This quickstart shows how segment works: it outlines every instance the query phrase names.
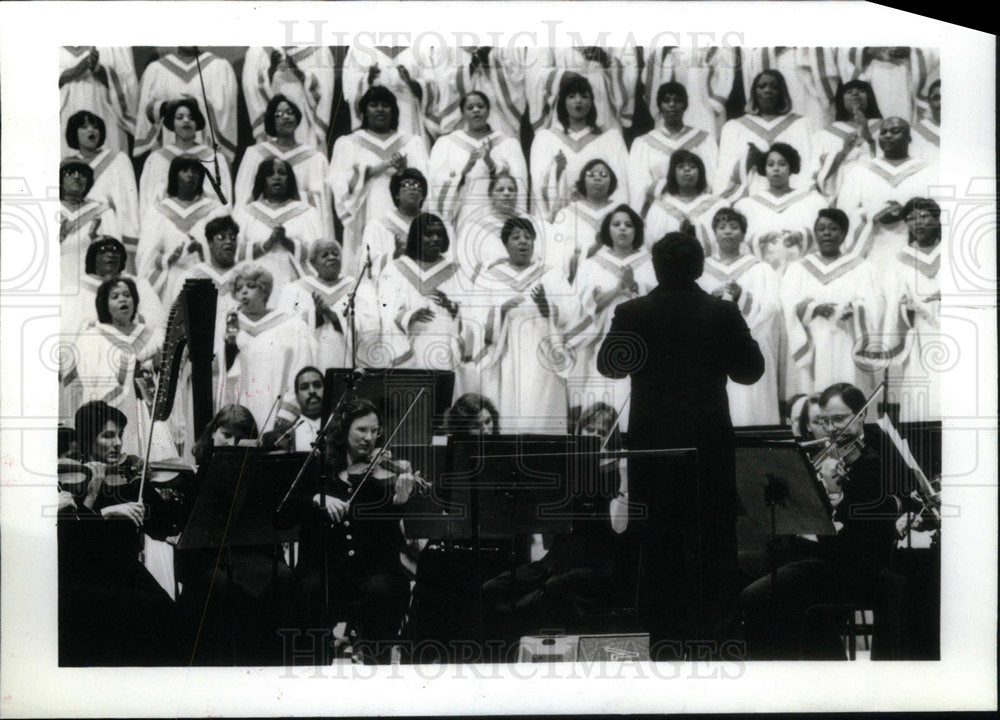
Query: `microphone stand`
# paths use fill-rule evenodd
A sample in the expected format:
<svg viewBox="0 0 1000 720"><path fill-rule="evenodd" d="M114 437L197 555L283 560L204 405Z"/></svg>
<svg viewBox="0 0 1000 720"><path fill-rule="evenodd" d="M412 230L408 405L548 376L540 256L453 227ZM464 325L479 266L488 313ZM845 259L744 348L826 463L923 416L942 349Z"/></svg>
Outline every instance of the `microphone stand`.
<svg viewBox="0 0 1000 720"><path fill-rule="evenodd" d="M355 308L356 298L362 280L366 272L370 274L372 266L372 261L370 251L370 246L366 246L367 254L366 260L360 271L352 289L347 298L347 312L349 319L349 325L351 352L351 375L347 386L353 391L357 373L357 353L356 320Z"/></svg>
<svg viewBox="0 0 1000 720"><path fill-rule="evenodd" d="M205 113L207 122L211 135L213 155L214 177L211 171L206 174L221 204L226 205L227 201L221 187L221 178L220 167L218 159L218 146L212 120L213 114L207 100L207 94L205 88L200 61L200 54L196 54L195 58L200 82L203 100L205 104Z"/></svg>

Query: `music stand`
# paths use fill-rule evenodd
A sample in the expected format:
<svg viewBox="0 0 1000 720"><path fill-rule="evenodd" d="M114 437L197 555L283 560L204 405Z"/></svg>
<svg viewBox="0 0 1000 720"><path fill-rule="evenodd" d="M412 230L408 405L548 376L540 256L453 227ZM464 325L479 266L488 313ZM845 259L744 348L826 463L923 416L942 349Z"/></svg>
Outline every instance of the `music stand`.
<svg viewBox="0 0 1000 720"><path fill-rule="evenodd" d="M772 591L777 587L777 538L781 536L808 535L832 535L836 533L832 520L832 508L827 494L804 450L794 442L755 441L749 438L740 438L736 450L736 473L738 494L752 525L769 536L767 548L771 567Z"/></svg>
<svg viewBox="0 0 1000 720"><path fill-rule="evenodd" d="M396 436L396 443L417 445L430 443L433 434L443 434L444 416L451 403L455 378L454 373L445 371L406 369L383 369L379 370L366 370L354 383L355 396L371 400L382 412L385 428L394 428L419 391L426 390L400 428ZM323 416L327 417L333 409L332 404L349 385L352 373L350 369L332 368L326 370Z"/></svg>
<svg viewBox="0 0 1000 720"><path fill-rule="evenodd" d="M280 533L274 529L272 521L275 506L301 464L304 454L266 456L258 447L222 447L214 449L212 456L199 473L199 489L188 520L175 548L182 551L211 549L219 551L226 567L228 602L228 616L231 656L235 665L235 628L232 614L234 577L231 548L277 544L286 539L295 540L295 531ZM272 566L272 579L277 585L278 561L275 553Z"/></svg>

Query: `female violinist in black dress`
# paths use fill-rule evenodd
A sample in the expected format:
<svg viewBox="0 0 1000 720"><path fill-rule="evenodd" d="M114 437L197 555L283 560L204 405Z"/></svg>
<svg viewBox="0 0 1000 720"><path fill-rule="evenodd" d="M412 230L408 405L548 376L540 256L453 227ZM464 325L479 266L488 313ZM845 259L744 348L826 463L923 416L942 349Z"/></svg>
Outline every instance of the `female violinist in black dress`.
<svg viewBox="0 0 1000 720"><path fill-rule="evenodd" d="M75 415L75 429L83 464L60 467L60 513L58 521L59 573L59 649L61 666L172 665L180 658L173 601L139 561L144 532L162 540L171 526L161 511L167 504L147 481L141 500L139 494L142 460L121 454L122 432L127 422L124 413L102 401L92 401L80 406Z"/></svg>
<svg viewBox="0 0 1000 720"><path fill-rule="evenodd" d="M357 398L347 403L332 423L326 437L324 466L320 476L307 480L286 511L300 522L300 561L295 570L298 579L293 610L308 643L330 637L329 632L337 620L347 620L355 634L354 653L366 662L385 662L389 660L392 641L397 637L410 600L409 582L399 559L403 543L398 506L406 502L421 477L404 463L380 462L368 473L382 430L381 413L371 401ZM322 647L316 647L317 660L323 660Z"/></svg>

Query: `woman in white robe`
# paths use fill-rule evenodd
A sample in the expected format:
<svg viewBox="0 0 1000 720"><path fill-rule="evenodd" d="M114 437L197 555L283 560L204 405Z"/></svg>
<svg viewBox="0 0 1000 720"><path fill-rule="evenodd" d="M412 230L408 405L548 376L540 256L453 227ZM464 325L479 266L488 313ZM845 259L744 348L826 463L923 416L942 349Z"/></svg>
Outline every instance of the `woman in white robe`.
<svg viewBox="0 0 1000 720"><path fill-rule="evenodd" d="M471 213L489 202L488 189L491 178L503 172L516 180L522 213L526 210L528 183L527 165L517 137L505 136L492 129L489 120L491 113L490 102L484 93L472 92L461 99L462 125L436 141L430 155L430 180L436 191L432 210L451 224L457 226Z"/></svg>
<svg viewBox="0 0 1000 720"><path fill-rule="evenodd" d="M791 111L791 102L784 78L779 71L769 70L757 74L750 89L746 115L726 122L722 129L719 144L719 164L715 176L716 191L723 197L733 200L746 190L753 192L766 186L765 179L752 172L758 163L758 156L778 141L791 145L808 162L811 158L811 129L808 120ZM811 183L812 173L808 168L801 176L800 184L807 187Z"/></svg>
<svg viewBox="0 0 1000 720"><path fill-rule="evenodd" d="M296 106L302 114L301 121L294 129L294 145L307 145L320 153L325 161L332 112L335 77L333 58L328 47L308 46L274 47L248 47L244 61L242 75L242 87L254 137L258 144L266 142L273 134L266 129L268 104L279 94Z"/></svg>
<svg viewBox="0 0 1000 720"><path fill-rule="evenodd" d="M61 332L66 337L70 337L87 325L94 325L99 321L95 302L97 291L101 284L115 276L128 277L135 283L139 297L136 320L151 328L165 329L167 314L156 293L145 278L136 277L126 272L127 254L125 247L118 239L108 236L99 236L87 248L85 263L85 274L81 279L78 295L62 297L60 321Z"/></svg>
<svg viewBox="0 0 1000 720"><path fill-rule="evenodd" d="M832 118L832 104L839 79L839 70L836 57L837 49L820 47L743 47L742 68L744 87L749 87L753 78L761 71L771 69L781 72L787 83L792 111L808 119L811 129L818 130L828 125Z"/></svg>
<svg viewBox="0 0 1000 720"><path fill-rule="evenodd" d="M638 57L635 47L578 47L546 48L531 59L540 62L541 67L532 73L533 86L528 88L529 104L543 108L549 115L538 118L545 127L554 127L561 121L552 109L558 107L559 88L568 76L575 75L586 79L592 90L598 125L611 129L627 128L632 126L635 106L635 88L638 77Z"/></svg>
<svg viewBox="0 0 1000 720"><path fill-rule="evenodd" d="M378 342L380 331L379 303L373 282L364 277L359 284L355 277L341 275L341 249L339 243L332 239L316 241L311 250L307 274L288 286L279 301L280 308L298 315L313 332L316 351L315 358L316 366L321 370L352 367L353 337L357 337L357 367L369 367L368 349ZM354 301L354 314L353 331L349 307L350 296L357 286L357 291Z"/></svg>
<svg viewBox="0 0 1000 720"><path fill-rule="evenodd" d="M726 119L725 104L733 88L735 59L724 47L686 47L668 46L648 49L645 60L644 79L645 98L654 121L657 124L662 116L659 100L653 96L664 84L676 83L685 88L689 102L686 119L694 129L705 131L715 142Z"/></svg>
<svg viewBox="0 0 1000 720"><path fill-rule="evenodd" d="M565 332L565 342L575 353L575 364L568 381L569 402L570 408L586 408L597 402L606 403L621 414L620 430L627 430L628 424L630 384L628 378L616 380L606 378L597 371L597 353L610 327L615 308L623 302L649 293L657 284L650 254L644 247L643 221L628 205L620 204L604 217L597 235L600 249L592 256L582 261L576 276L574 288L579 302L579 315Z"/></svg>
<svg viewBox="0 0 1000 720"><path fill-rule="evenodd" d="M148 279L163 303L169 303L179 290L178 281L184 271L206 258L208 253L204 232L207 221L227 210L211 195L202 194L205 169L195 158L179 157L172 161L169 173L166 197L154 203L143 218L136 260L138 275Z"/></svg>
<svg viewBox="0 0 1000 720"><path fill-rule="evenodd" d="M414 168L406 168L390 177L389 187L394 207L377 221L369 223L365 226L361 245L363 254L358 264L362 267L370 256L372 266L366 274L368 279L378 278L387 265L404 254L410 227L423 208L428 192L428 182L422 173Z"/></svg>
<svg viewBox="0 0 1000 720"><path fill-rule="evenodd" d="M146 456L144 443L148 429L148 408L137 393L137 380L152 401L154 383L153 374L164 339L163 329L151 327L137 320L137 307L140 301L135 283L129 278L116 276L102 283L97 292L95 300L99 322L83 329L75 339L73 353L67 356L61 369L63 386L69 387L73 398L69 414L82 404L94 400L103 400L123 413L128 421L122 440L124 453ZM166 423L157 422L152 457L167 457L176 455Z"/></svg>
<svg viewBox="0 0 1000 720"><path fill-rule="evenodd" d="M372 88L381 87L391 92L398 102L397 123L393 129L398 129L404 135L418 138L426 144L425 126L423 109L428 103L430 91L425 74L412 48L379 46L362 48L352 46L347 52L342 71L343 96L349 109L354 131L365 127L365 97Z"/></svg>
<svg viewBox="0 0 1000 720"><path fill-rule="evenodd" d="M811 166L816 172L815 182L818 190L831 201L837 197L847 173L860 160L876 156L876 146L874 135L882 118L873 90L867 82L856 80L839 86L835 100L835 121L813 135L813 160Z"/></svg>
<svg viewBox="0 0 1000 720"><path fill-rule="evenodd" d="M692 233L702 244L707 257L715 251L715 240L712 228L712 218L719 209L726 206L725 202L709 192L706 181L705 166L700 157L687 150L678 150L671 155L666 176L653 187L650 196L650 204L645 208L646 236L647 249L651 249L653 244L670 232L684 231Z"/></svg>
<svg viewBox="0 0 1000 720"><path fill-rule="evenodd" d="M764 373L756 383L749 386L727 381L730 414L734 426L775 425L780 422L779 403L779 386L782 326L783 320L779 295L779 278L770 266L751 254L743 254L741 250L747 228L747 219L732 209L727 208L719 211L713 218L713 228L717 242L718 252L705 258L704 271L697 283L703 290L718 297L737 303L754 339L758 344L764 359Z"/></svg>
<svg viewBox="0 0 1000 720"><path fill-rule="evenodd" d="M90 165L79 159L69 158L60 163L60 209L58 215L59 224L60 272L60 293L65 296L74 296L79 290L81 279L85 274L85 258L88 247L95 238L105 235L121 238L114 211L102 202L88 198L87 195L93 184L93 171Z"/></svg>
<svg viewBox="0 0 1000 720"><path fill-rule="evenodd" d="M909 229L910 241L906 248L898 252L883 274L882 289L886 307L883 335L884 352L889 365L888 369L890 402L899 403L901 422L941 421L941 369L933 366L936 357L935 346L940 344L941 274L941 241L940 208L934 200L916 197L904 207L903 216Z"/></svg>
<svg viewBox="0 0 1000 720"><path fill-rule="evenodd" d="M66 157L77 158L89 164L93 171L94 183L88 194L89 198L102 202L114 211L122 237L122 242L134 253L139 234L138 195L134 171L130 160L124 152L115 152L103 147L106 139L106 126L100 117L88 111L80 111L71 115L66 126L66 142L71 151Z"/></svg>
<svg viewBox="0 0 1000 720"><path fill-rule="evenodd" d="M687 91L683 85L677 82L668 82L660 86L656 95L658 114L663 121L646 134L635 139L629 152L629 195L636 207L645 207L652 196L653 189L657 182L666 178L671 156L677 150L688 150L701 158L705 167L705 177L709 191L713 188L715 170L718 163L718 147L715 140L714 132L685 125L685 114L689 106Z"/></svg>
<svg viewBox="0 0 1000 720"><path fill-rule="evenodd" d="M814 190L806 188L796 190L791 187L790 178L801 171L801 158L794 148L784 143L776 143L763 155L759 156L757 172L766 179L767 187L735 203L734 207L746 217L748 224L747 242L753 254L767 261L781 276L789 263L810 252L814 246L812 228L819 210L828 207L828 201Z"/></svg>
<svg viewBox="0 0 1000 720"><path fill-rule="evenodd" d="M533 259L535 231L531 222L521 218L512 218L505 224L502 235L509 257L481 274L478 280L487 294L489 310L484 325L482 368L486 371L484 380L492 370L498 389L493 395L485 382L483 396L499 398L500 423L506 432L563 434L567 432L567 376L573 364L563 342L563 334L576 314L574 293L560 271Z"/></svg>
<svg viewBox="0 0 1000 720"><path fill-rule="evenodd" d="M620 180L603 159L593 159L582 167L574 187L573 200L557 213L552 223L548 225L546 235L543 239L536 239L536 252L541 262L562 272L567 281L572 285L580 263L598 249L598 235L601 224L607 215L618 204L612 200Z"/></svg>
<svg viewBox="0 0 1000 720"><path fill-rule="evenodd" d="M315 347L312 330L295 314L279 309L267 309L274 282L270 273L260 265L251 262L239 265L233 271L232 292L239 305L234 321L227 323L220 348L216 352L217 362L224 363L222 373L228 380L220 405L235 403L245 406L253 415L260 430L265 431L273 426L275 401L291 389L295 374L305 366L314 365Z"/></svg>
<svg viewBox="0 0 1000 720"><path fill-rule="evenodd" d="M841 48L837 56L842 80L859 79L869 81L879 99L882 110L886 117L900 117L912 124L929 112L927 99L930 84L939 77L940 58L937 49L905 47L865 47L861 48Z"/></svg>
<svg viewBox="0 0 1000 720"><path fill-rule="evenodd" d="M343 224L344 272L355 274L363 262L361 243L365 226L380 219L393 208L389 184L389 177L407 167L414 167L428 177L428 160L425 142L421 136L404 133L398 129L400 112L395 96L385 87L378 85L368 89L358 103L362 117L361 127L349 135L339 137L334 147L327 182L332 192L337 216Z"/></svg>
<svg viewBox="0 0 1000 720"><path fill-rule="evenodd" d="M446 254L450 244L449 233L440 217L422 212L411 225L404 254L387 266L378 279L378 297L381 307L383 353L387 362L384 366L400 368L456 371L456 394L466 392L459 368L464 352L459 298L461 291L458 266Z"/></svg>
<svg viewBox="0 0 1000 720"><path fill-rule="evenodd" d="M78 111L84 110L93 113L103 120L107 132L106 145L110 152L128 152L128 138L136 133L136 107L138 96L138 81L130 47L60 46L59 53L60 122L64 127L69 118ZM62 150L64 155L70 147L64 146Z"/></svg>
<svg viewBox="0 0 1000 720"><path fill-rule="evenodd" d="M237 80L232 65L225 59L196 47L184 46L159 58L143 71L140 87L136 126L136 138L133 156L138 157L160 146L166 146L174 142L173 134L163 123L165 103L187 97L194 98L210 125L220 149L229 162L233 162L237 148ZM205 132L202 142L211 142L212 132ZM207 96L208 107L203 107Z"/></svg>
<svg viewBox="0 0 1000 720"><path fill-rule="evenodd" d="M820 391L837 382L847 382L869 391L875 387L870 373L858 365L856 354L867 349L869 336L882 327L882 295L876 282L876 269L862 257L853 253L841 254L849 223L842 210L824 209L819 212L815 227L818 250L789 265L781 280L780 293L788 340L788 352L792 364L787 375L786 397L802 392L809 393Z"/></svg>
<svg viewBox="0 0 1000 720"><path fill-rule="evenodd" d="M303 268L313 243L324 237L323 223L319 212L300 198L295 175L290 165L279 158L272 157L261 161L255 176L251 203L235 210L234 218L242 229L242 243L238 256L240 260L252 260L266 268L271 275L275 297L279 296L284 287L305 274Z"/></svg>
<svg viewBox="0 0 1000 720"><path fill-rule="evenodd" d="M206 172L203 184L203 195L218 198L210 178L215 178L215 161L218 161L219 185L226 204L233 204L233 183L229 161L224 154L215 152L198 139L198 133L206 128L206 120L194 98L183 98L175 102L167 102L164 112L164 127L173 133L173 142L156 149L149 154L144 162L139 181L139 203L140 217L144 216L156 201L165 197L170 165L174 158L183 156L196 158L203 166Z"/></svg>
<svg viewBox="0 0 1000 720"><path fill-rule="evenodd" d="M530 167L533 197L532 211L549 223L554 221L557 213L572 200L572 187L584 165L594 159L603 159L619 179L627 177L628 155L621 132L616 128L604 129L596 123L597 114L591 84L584 78L570 73L561 83L555 112L558 122L550 128L542 129L535 135L530 152ZM627 183L621 182L611 199L616 203L628 201Z"/></svg>
<svg viewBox="0 0 1000 720"><path fill-rule="evenodd" d="M332 199L326 180L330 168L324 150L317 150L311 141L301 141L297 139L297 132L303 121L303 113L300 107L283 95L277 93L268 102L263 114L263 128L265 135L247 149L242 159L236 179L234 207L240 207L251 203L257 169L264 160L271 157L277 158L288 164L293 169L300 198L318 211L322 219L325 237L333 238L334 226Z"/></svg>

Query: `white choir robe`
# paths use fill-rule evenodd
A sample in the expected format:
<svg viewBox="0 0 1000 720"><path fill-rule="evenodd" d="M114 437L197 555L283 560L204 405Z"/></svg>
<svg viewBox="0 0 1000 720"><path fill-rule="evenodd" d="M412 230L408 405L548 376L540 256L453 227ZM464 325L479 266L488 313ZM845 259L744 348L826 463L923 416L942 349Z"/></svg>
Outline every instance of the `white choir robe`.
<svg viewBox="0 0 1000 720"><path fill-rule="evenodd" d="M386 87L395 95L399 109L398 131L404 135L413 136L426 143L425 133L424 110L429 99L428 81L424 77L426 64L418 60L413 48L401 47L367 46L363 48L352 46L347 52L342 71L343 96L349 110L352 123L352 130L357 131L362 127L358 104L369 87L369 73L371 67L377 66L381 72L372 84ZM409 75L421 88L423 97L419 99L399 73L398 67L403 67Z"/></svg>
<svg viewBox="0 0 1000 720"><path fill-rule="evenodd" d="M771 267L752 255L744 255L731 264L725 264L716 257L706 257L703 275L697 281L700 287L710 293L733 281L742 289L737 303L754 339L758 344L764 359L764 375L753 385L742 385L729 380L726 387L733 426L774 425L780 423L779 402L779 365L782 349L781 342L783 317L779 294L779 279Z"/></svg>
<svg viewBox="0 0 1000 720"><path fill-rule="evenodd" d="M102 47L97 47L100 68L104 70L105 80L88 71L60 87L60 126L65 128L70 117L77 112L87 110L104 120L106 130L105 149L113 152L128 152L128 137L136 133L136 107L138 95L138 82L130 47ZM87 57L92 46L63 46L58 49L60 74L76 66ZM62 154L71 152L62 133Z"/></svg>
<svg viewBox="0 0 1000 720"><path fill-rule="evenodd" d="M633 204L640 213L653 199L653 188L661 180L666 180L671 156L675 152L683 149L695 153L705 164L705 177L710 193L714 187L714 175L718 162L718 147L713 137L706 131L685 126L683 130L675 135L670 135L661 125L635 139L629 152L628 171L629 195Z"/></svg>
<svg viewBox="0 0 1000 720"><path fill-rule="evenodd" d="M604 161L617 177L618 185L611 198L616 203L628 202L628 155L621 132L617 129L605 130L596 135L590 128L567 133L558 125L551 128L541 130L535 135L530 152L530 168L532 183L532 211L541 215L548 222L553 222L557 212L575 198L577 181L583 168L590 160L597 159ZM567 161L564 171L557 178L556 156L561 150Z"/></svg>
<svg viewBox="0 0 1000 720"><path fill-rule="evenodd" d="M695 128L706 131L714 142L718 137L722 126L726 119L725 103L731 92L735 75L732 69L735 65L723 48L715 47L691 48L683 47L664 47L647 50L644 74L645 99L655 123L660 126L660 111L655 99L661 85L671 81L678 82L685 87L688 97L688 107L685 113L685 121Z"/></svg>
<svg viewBox="0 0 1000 720"><path fill-rule="evenodd" d="M871 84L883 118L899 117L912 124L930 112L927 99L929 87L939 76L940 57L937 49L923 48L912 48L909 58L894 60L872 58L865 67L861 67L861 58L865 48L839 48L837 54L841 77L845 82L852 79L862 79Z"/></svg>
<svg viewBox="0 0 1000 720"><path fill-rule="evenodd" d="M60 324L62 336L69 338L87 325L95 325L99 322L96 306L96 298L97 290L104 281L101 277L88 274L81 278L78 294L70 296L62 296L60 306ZM163 329L166 325L167 311L149 282L144 278L122 273L121 277L128 277L135 283L139 298L136 321L155 329Z"/></svg>
<svg viewBox="0 0 1000 720"><path fill-rule="evenodd" d="M355 286L356 278L345 275L329 285L313 275L306 275L288 286L275 303L277 307L298 315L307 326L313 330L316 352L315 359L317 367L324 371L330 368L351 368L351 323L348 311L349 295ZM355 298L355 326L358 342L357 367L369 367L368 350L377 342L380 331L379 302L373 282L362 280ZM319 294L337 317L342 330L337 330L327 319L320 316L316 309L313 293Z"/></svg>
<svg viewBox="0 0 1000 720"><path fill-rule="evenodd" d="M460 268L465 289L475 295L475 290L469 283L470 278L497 262L508 258L508 253L501 239L502 228L506 221L512 217L519 217L530 221L537 231L536 248L543 246L548 242L549 232L538 218L520 213L513 215L496 211L490 206L482 206L467 215L457 228L455 240L449 252Z"/></svg>
<svg viewBox="0 0 1000 720"><path fill-rule="evenodd" d="M604 205L596 208L583 200L578 199L571 202L557 212L553 222L548 225L544 239L536 240L535 256L548 266L559 270L567 280L571 280L581 264L598 246L598 234L603 220L619 203L608 199Z"/></svg>
<svg viewBox="0 0 1000 720"><path fill-rule="evenodd" d="M912 142L910 148L913 156L926 160L936 167L939 163L940 151L940 126L928 118L924 118L912 125L911 130Z"/></svg>
<svg viewBox="0 0 1000 720"><path fill-rule="evenodd" d="M238 314L239 331L235 339L239 351L233 364L226 374L229 380L222 404L239 403L251 411L261 432L271 429L275 419L271 409L276 399L292 388L295 374L304 367L315 364L315 344L312 332L300 318L283 310L273 309L257 321L251 320L241 313ZM224 369L225 349L221 346L216 349L216 357Z"/></svg>
<svg viewBox="0 0 1000 720"><path fill-rule="evenodd" d="M133 155L138 157L157 147L174 143L174 133L163 126L160 110L162 103L177 100L185 96L193 97L214 132L220 150L229 162L233 162L237 146L237 78L230 62L207 51L200 53L201 78L196 60L185 60L175 53L168 53L149 65L143 73L140 86L135 145ZM207 126L201 133L201 140L207 144L213 135ZM202 92L202 78L208 105L206 109Z"/></svg>
<svg viewBox="0 0 1000 720"><path fill-rule="evenodd" d="M827 125L834 117L834 101L839 79L839 71L835 49L814 47L758 47L743 49L743 69L744 86L749 93L754 78L761 72L768 69L781 71L788 88L793 112L805 117L814 131Z"/></svg>
<svg viewBox="0 0 1000 720"><path fill-rule="evenodd" d="M293 148L286 150L266 139L247 148L237 173L234 194L234 207L249 205L253 200L252 195L255 177L260 164L265 160L272 157L277 158L285 162L291 167L294 174L300 198L306 202L320 213L326 238L334 239L334 225L332 199L326 180L329 170L329 165L324 152L317 150L308 144L300 144Z"/></svg>
<svg viewBox="0 0 1000 720"><path fill-rule="evenodd" d="M525 92L525 53L523 49L504 47L491 47L488 66L478 66L473 73L470 69L472 54L468 48L441 48L433 47L426 50L428 61L424 67L424 76L429 80L425 87L430 93L430 102L425 104L426 110L425 123L432 138L440 138L460 128L462 123L460 103L462 97L473 91L482 92L490 101L489 125L504 137L519 138L521 121L527 109L527 98Z"/></svg>
<svg viewBox="0 0 1000 720"><path fill-rule="evenodd" d="M122 238L127 250L133 255L139 235L139 200L134 171L131 162L124 152L113 152L105 147L88 161L77 151L71 151L67 157L74 157L87 163L92 168L94 175L94 183L86 197L103 202L114 211Z"/></svg>
<svg viewBox="0 0 1000 720"><path fill-rule="evenodd" d="M272 274L274 282L272 295L277 296L283 287L306 274L304 268L313 244L324 237L324 229L319 212L302 200L289 200L279 207L271 207L261 200L257 200L236 210L233 217L240 227L241 242L238 254L238 260L252 260L262 265ZM268 252L261 255L262 247L277 226L285 227L285 236L291 240L295 249L292 253L279 243Z"/></svg>
<svg viewBox="0 0 1000 720"><path fill-rule="evenodd" d="M814 173L809 164L811 160L811 130L808 120L794 113L789 113L766 120L757 115L749 114L726 122L722 129L719 144L719 161L715 176L715 190L724 197L735 196L745 184L749 184L749 193L767 187L767 181L752 168L748 171L746 164L749 142L762 152L766 152L774 143L781 142L791 145L800 155L802 166L800 173L791 177L791 187L809 187Z"/></svg>
<svg viewBox="0 0 1000 720"><path fill-rule="evenodd" d="M71 403L70 408L61 408L61 413L70 417L81 404L94 400L103 400L126 416L126 425L122 432L122 452L146 457L145 443L149 425L148 409L137 396L134 383L137 364L150 371L164 341L163 330L137 323L131 332L126 334L110 324L98 323L83 328L74 340L75 352L67 355L61 369L63 386L70 389ZM176 455L166 422L157 422L155 426L151 458L159 459Z"/></svg>
<svg viewBox="0 0 1000 720"><path fill-rule="evenodd" d="M345 273L356 274L364 261L362 244L363 230L367 223L377 221L394 208L389 186L393 169L364 181L365 171L387 161L396 153L404 154L408 166L421 171L425 177L429 177L426 147L422 137L395 132L383 139L367 130L358 130L348 135L339 137L334 146L327 182L331 189L338 218L343 224L343 267ZM432 202L433 195L427 201Z"/></svg>
<svg viewBox="0 0 1000 720"><path fill-rule="evenodd" d="M321 153L325 160L327 153L327 139L330 129L335 77L333 58L328 47L304 46L282 47L269 46L247 48L242 74L242 86L254 138L259 144L267 139L264 127L266 107L271 98L281 93L296 105L302 114L302 120L294 133L297 143L305 144ZM294 65L304 76L300 79L289 66ZM275 53L278 60L272 72L272 57Z"/></svg>
<svg viewBox="0 0 1000 720"><path fill-rule="evenodd" d="M148 279L164 304L177 296L179 276L187 269L209 257L209 250L205 235L205 226L213 218L228 212L228 207L220 205L214 196L203 196L186 206L173 196L155 202L143 218L136 260L138 274ZM168 267L167 258L179 247L188 246L193 239L202 248L202 254L183 252L176 262Z"/></svg>
<svg viewBox="0 0 1000 720"><path fill-rule="evenodd" d="M765 255L775 253L770 262L779 264L775 269L780 273L785 264L809 252L814 246L813 230L819 210L829 207L828 201L818 193L810 189L793 190L781 196L774 195L768 187L734 203L734 208L746 216L748 227L745 241L756 256L766 259ZM778 248L764 249L760 243L767 233L784 231L802 234L802 246L798 252L785 248L783 253L778 253Z"/></svg>
<svg viewBox="0 0 1000 720"><path fill-rule="evenodd" d="M819 255L811 254L789 265L781 280L780 293L788 340L787 350L790 363L784 397L790 397L794 394L820 392L836 382L848 382L868 391L874 387L870 373L859 367L855 355L867 349L870 335L878 333L882 320L882 301L873 265L856 254L844 254L829 264L824 264ZM828 319L813 315L817 305L831 302L835 307L834 316Z"/></svg>
<svg viewBox="0 0 1000 720"><path fill-rule="evenodd" d="M712 227L712 219L717 211L729 205L716 196L706 193L698 196L687 202L679 197L664 193L665 181L661 180L654 189L654 199L645 218L645 244L648 250L668 232L679 232L685 219L689 220L694 229L697 238L702 244L707 257L717 250L717 245Z"/></svg>
<svg viewBox="0 0 1000 720"><path fill-rule="evenodd" d="M141 218L155 202L166 197L170 164L175 157L191 157L200 161L208 174L215 176L214 160L216 156L211 149L201 142L192 147L185 149L173 144L158 148L149 154L144 162L139 181L139 209ZM217 157L219 163L220 185L227 204L234 206L233 181L229 162L224 154L219 153ZM219 199L207 175L202 184L202 196Z"/></svg>
<svg viewBox="0 0 1000 720"><path fill-rule="evenodd" d="M462 337L462 310L455 319L429 297L434 290L441 291L456 303L462 292L458 266L447 255L426 270L408 256L402 256L387 265L378 280L377 290L382 324L382 347L376 355L380 367L441 370L456 372L456 395L461 389L460 365L463 359L465 344ZM434 314L434 318L409 329L409 321L417 309L430 309Z"/></svg>
<svg viewBox="0 0 1000 720"><path fill-rule="evenodd" d="M72 296L79 292L82 280L85 275L85 262L87 249L95 238L104 235L122 240L114 211L102 202L96 200L86 199L79 205L71 205L61 201L58 216L60 224L60 294Z"/></svg>
<svg viewBox="0 0 1000 720"><path fill-rule="evenodd" d="M855 244L849 246L845 242L845 251L860 252L878 266L890 259L907 245L908 235L905 223L901 221L892 225L871 226L872 219L890 201L895 201L902 205L914 197L929 197L931 186L938 184L937 167L927 161L911 157L897 166L879 157L857 163L845 178L842 190L837 198L836 206L847 213L851 222L851 231L848 239Z"/></svg>
<svg viewBox="0 0 1000 720"><path fill-rule="evenodd" d="M370 251L372 262L372 268L368 274L372 278L379 276L386 267L390 263L404 252L411 223L414 218L410 218L399 212L398 208L394 208L379 219L365 225L360 246L361 252L359 259L361 266L367 259L367 255Z"/></svg>
<svg viewBox="0 0 1000 720"><path fill-rule="evenodd" d="M827 198L831 200L837 197L843 185L843 181L850 169L859 161L873 157L873 149L865 143L855 144L838 166L833 166L834 159L842 150L846 139L855 135L856 130L850 123L837 121L814 133L812 146L813 158L810 166L816 172L815 179L817 189ZM878 128L881 121L877 119L867 121L873 138L877 138Z"/></svg>
<svg viewBox="0 0 1000 720"><path fill-rule="evenodd" d="M937 353L933 350L940 342L941 283L940 278L941 250L940 244L927 254L910 245L899 252L882 276L882 284L886 307L883 336L889 359L889 400L900 404L900 422L941 421L941 369L933 366ZM907 299L924 311L914 312L907 307Z"/></svg>
<svg viewBox="0 0 1000 720"><path fill-rule="evenodd" d="M498 263L481 274L480 279L489 308L484 325L482 366L484 390L489 382L496 382L496 394L486 394L498 407L501 427L505 433L565 434L567 430L567 377L572 369L571 354L565 346L563 334L577 314L575 294L559 270L536 262L521 270L514 269L508 261ZM544 318L529 294L536 285L543 287L550 306L549 319ZM517 305L507 313L502 312L503 303L517 299Z"/></svg>
<svg viewBox="0 0 1000 720"><path fill-rule="evenodd" d="M488 205L490 201L488 191L490 180L490 172L483 159L478 160L466 176L464 183L460 185L461 174L471 154L490 140L493 144L491 155L498 173L505 172L515 180L518 192L518 210L523 212L527 209L528 186L528 173L527 166L519 141L512 137L506 137L495 131L482 138L475 139L462 129L458 129L438 139L431 151L429 161L430 175L428 179L434 200L427 205L429 211L456 225L479 206Z"/></svg>
<svg viewBox="0 0 1000 720"><path fill-rule="evenodd" d="M588 60L584 55L582 47L546 48L542 54L541 73L531 73L533 87L527 88L533 119L536 130L543 125L550 128L559 127L556 110L560 83L563 77L570 72L583 76L589 81L593 92L593 103L597 113L597 124L604 129L615 129L631 127L634 115L636 82L638 78L638 58L635 47L625 48L602 48L608 57L610 67L604 67L598 60ZM547 116L538 118L538 125L534 120L536 106L547 109Z"/></svg>
<svg viewBox="0 0 1000 720"><path fill-rule="evenodd" d="M624 432L628 429L630 380L626 378L617 380L606 378L597 371L597 353L610 328L615 308L625 301L647 294L658 285L649 252L641 247L624 259L617 258L609 247L602 246L593 257L582 261L574 285L579 304L579 314L566 331L566 343L575 353L575 363L568 380L569 405L586 409L596 402L605 402L619 412L619 427ZM616 288L620 280L619 273L625 268L630 268L638 288L638 295L623 291L598 313L595 298L597 292L607 292Z"/></svg>

